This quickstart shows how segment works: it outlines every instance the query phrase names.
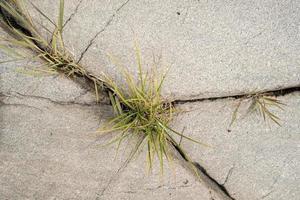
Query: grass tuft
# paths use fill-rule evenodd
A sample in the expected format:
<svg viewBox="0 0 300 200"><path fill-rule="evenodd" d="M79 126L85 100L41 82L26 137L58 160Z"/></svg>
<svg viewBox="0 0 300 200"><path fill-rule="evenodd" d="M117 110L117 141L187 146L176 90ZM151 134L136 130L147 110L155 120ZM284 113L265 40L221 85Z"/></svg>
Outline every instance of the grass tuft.
<svg viewBox="0 0 300 200"><path fill-rule="evenodd" d="M268 119L279 126L281 126L280 121L280 117L279 117L275 114L274 114L273 110L276 109L284 110L283 106L287 106L279 100L274 97L271 97L271 94L267 93L255 93L245 96L246 97L240 99L238 103L238 104L233 112L228 130L230 130L230 128L236 120L237 118L238 111L241 105L243 100L247 99L251 99L251 103L247 110L247 114L256 113L263 118L263 119L266 123Z"/></svg>
<svg viewBox="0 0 300 200"><path fill-rule="evenodd" d="M20 60L21 59L40 60L40 59L44 60L45 66L43 66L64 74L69 77L80 77L86 79L88 83L94 87L97 101L100 99L98 90L102 89L103 90L107 89L104 81L100 78L90 73L78 63L75 60L70 52L65 47L62 34L63 30L64 0L60 0L60 4L59 13L56 24L32 3L33 6L40 14L54 26L54 30L51 31L44 27L44 28L51 36L49 41L42 36L37 30L29 14L25 11L24 6L20 3L23 1L11 0L6 1L0 1L0 12L1 26L14 37L9 38L5 37L1 38L0 49L11 57L16 59L1 62L3 63ZM24 49L29 49L35 56L21 56Z"/></svg>
<svg viewBox="0 0 300 200"><path fill-rule="evenodd" d="M164 100L161 96L161 90L166 74L162 75L158 80L153 74L144 74L142 70L141 54L136 44L136 53L138 73L138 82L126 70L122 70L126 83L126 87L121 87L112 79L108 76L103 74L101 78L90 73L78 63L75 60L65 47L62 34L63 30L64 0L60 0L59 17L58 15L57 24L54 22L35 6L33 6L37 11L55 27L53 32L44 27L47 32L52 35L50 41L47 41L36 29L28 13L27 15L19 0L10 0L6 1L0 1L0 10L1 26L14 37L10 38L2 38L0 48L11 56L15 57L20 54L19 49L28 49L35 54L29 59L41 59L45 61L45 65L51 69L64 74L69 77L81 77L88 81L95 90L97 102L99 99L99 90L105 91L108 94L110 102L114 109L115 115L99 132L104 133L119 132L118 136L109 143L118 143L118 147L124 139L130 136L135 136L140 138L128 159L129 161L144 143L148 146L147 157L150 171L152 169L154 156L157 156L160 162L161 172L163 172L163 161L165 157L169 162L171 159L170 147L174 147L187 159L189 158L184 152L179 143L173 138L176 135L194 142L203 144L174 130L168 125L172 118L175 110L171 102ZM16 60L21 59L17 56Z"/></svg>
<svg viewBox="0 0 300 200"><path fill-rule="evenodd" d="M284 106L286 105L279 100L270 96L263 95L257 94L252 97L252 102L248 109L248 113L256 112L256 113L262 117L264 121L268 121L266 120L268 119L280 126L281 126L280 122L280 118L272 112L272 109L275 108L282 110L284 110L282 106Z"/></svg>
<svg viewBox="0 0 300 200"><path fill-rule="evenodd" d="M106 125L99 130L101 134L116 132L116 131L120 133L109 143L117 143L118 149L122 141L126 138L132 136L140 138L138 145L134 147L134 150L129 159L131 159L143 144L147 144L147 157L149 172L152 168L155 155L159 159L161 171L163 173L163 161L165 157L167 161L171 161L170 146L171 145L184 153L184 151L179 144L174 138L176 135L196 143L203 144L172 129L168 124L172 120L175 110L171 102L164 100L161 95L161 90L166 73L159 77L152 76L154 73L144 73L141 60L140 52L138 48L136 48L136 55L138 74L138 78L137 82L132 75L127 71L123 69L122 72L124 79L126 83L126 87L120 88L114 80L107 76L104 77L111 90L109 93L110 100L112 104L115 115Z"/></svg>

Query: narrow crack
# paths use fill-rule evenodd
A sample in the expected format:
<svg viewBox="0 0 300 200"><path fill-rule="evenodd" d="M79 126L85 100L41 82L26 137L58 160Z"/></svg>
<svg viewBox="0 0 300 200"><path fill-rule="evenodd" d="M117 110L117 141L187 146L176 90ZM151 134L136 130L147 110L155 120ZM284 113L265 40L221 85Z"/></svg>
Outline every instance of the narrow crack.
<svg viewBox="0 0 300 200"><path fill-rule="evenodd" d="M255 34L251 37L249 39L248 38L246 42L243 43L246 45L252 40L258 37L263 34L263 33L266 29L266 28L262 30L258 33L256 34Z"/></svg>
<svg viewBox="0 0 300 200"><path fill-rule="evenodd" d="M116 180L120 172L126 167L128 163L126 163L126 164L122 166L119 168L118 169L110 178L105 187L102 189L100 194L98 194L98 198L99 197L103 196L112 183Z"/></svg>
<svg viewBox="0 0 300 200"><path fill-rule="evenodd" d="M79 8L83 0L80 0L76 7L74 11L70 16L65 22L63 25L63 28L65 28L65 27L72 19L78 11Z"/></svg>
<svg viewBox="0 0 300 200"><path fill-rule="evenodd" d="M213 97L202 98L194 99L189 99L185 100L179 99L171 101L173 105L189 103L196 102L209 101L213 101L221 99L233 98L235 99L248 98L256 94L259 94L273 96L282 96L295 92L300 91L300 84L297 84L297 85L284 88L276 88L271 90L267 90L258 92L238 94L225 96ZM101 33L110 25L114 18L121 9L128 4L130 0L127 0L120 6L110 18L107 22L105 27L101 30L90 40L89 44L83 52L82 52L80 57L77 62L81 62L80 61L93 43L97 36ZM10 24L15 28L19 30L24 33L24 34L29 36L32 37L32 36L31 32L19 24L17 20L16 20L10 15L6 13L1 9L0 10L0 16L4 17L6 23ZM81 2L76 6L79 8ZM88 79L85 77L81 77L79 78ZM88 75L94 77L94 75L90 74ZM75 14L77 9L76 8L73 17ZM81 85L84 85L81 81L80 82ZM69 103L77 103L73 101ZM39 47L38 43L37 46Z"/></svg>
<svg viewBox="0 0 300 200"><path fill-rule="evenodd" d="M160 189L175 190L179 189L184 188L192 187L192 185L181 185L174 187L169 187L165 185L159 185L159 186L151 188L147 188L134 191L130 190L124 191L116 191L108 193L105 194L108 195L117 193L132 194L133 194L145 192L150 191L155 191ZM98 195L100 195L99 193Z"/></svg>
<svg viewBox="0 0 300 200"><path fill-rule="evenodd" d="M225 186L222 184L221 184L211 176L208 173L205 168L198 163L199 162L194 162L190 160L182 150L172 143L171 144L175 150L181 157L184 161L185 163L193 166L193 168L196 168L198 172L196 173L200 176L204 177L205 179L206 180L202 180L208 185L210 185L212 190L213 190L224 198L224 200L235 200L229 193Z"/></svg>
<svg viewBox="0 0 300 200"><path fill-rule="evenodd" d="M261 199L264 199L270 195L275 191L273 190L272 190L266 194L264 196L263 195Z"/></svg>
<svg viewBox="0 0 300 200"><path fill-rule="evenodd" d="M118 169L111 177L106 185L102 190L100 194L99 195L98 193L99 197L104 195L107 190L110 186L116 179L121 172L122 174L122 172L128 165L133 157L133 156L135 153L135 148L133 148L131 151L130 155L123 163ZM142 142L143 142L144 138L142 137L140 137L137 141L136 145L135 147L139 147Z"/></svg>
<svg viewBox="0 0 300 200"><path fill-rule="evenodd" d="M10 94L0 94L0 96L5 97L11 98L12 97L18 98L22 97L27 98L32 98L36 99L45 100L54 104L63 105L73 105L88 106L92 106L96 105L96 101L95 103L80 103L75 101L77 100L71 101L57 101L47 97L38 96L34 95L28 95L17 92L13 92L18 95ZM102 105L102 102L101 103Z"/></svg>
<svg viewBox="0 0 300 200"><path fill-rule="evenodd" d="M227 182L229 180L229 176L230 177L235 166L233 165L229 170L225 179L222 185L224 186Z"/></svg>
<svg viewBox="0 0 300 200"><path fill-rule="evenodd" d="M236 200L232 197L231 196L225 186L221 184L215 179L211 176L208 173L204 167L202 166L197 162L193 162L194 166L200 171L213 183L228 197L232 200Z"/></svg>
<svg viewBox="0 0 300 200"><path fill-rule="evenodd" d="M248 98L248 97L256 94L260 94L268 96L276 96L276 97L280 96L284 96L295 92L300 92L300 84L297 85L284 88L280 88L262 91L263 92L249 93L239 94L224 96L216 97L212 97L193 99L182 100L180 99L174 100L172 101L173 105L189 103L197 102L210 101L214 101L222 99L226 99L230 98L237 99Z"/></svg>
<svg viewBox="0 0 300 200"><path fill-rule="evenodd" d="M94 42L99 35L106 30L106 29L111 23L120 10L131 0L128 0L122 4L109 19L106 23L104 27L99 31L98 31L95 35L89 42L86 48L84 49L79 58L77 61L78 64L82 59L86 52L87 52Z"/></svg>
<svg viewBox="0 0 300 200"><path fill-rule="evenodd" d="M0 101L0 106L10 106L21 107L33 109L37 110L41 112L43 112L43 110L39 108L32 106L24 104L14 103L5 103L2 101Z"/></svg>
<svg viewBox="0 0 300 200"><path fill-rule="evenodd" d="M229 193L224 185L229 177L229 172L223 185L219 183L212 177L208 173L205 168L198 163L190 161L182 151L178 147L173 144L173 146L187 164L192 164L198 171L201 175L205 177L207 182L215 188L225 196L226 196L226 199L235 200ZM178 99L173 101L173 105L178 104L182 104L186 103L206 101L208 100L213 101L221 99L233 98L237 99L242 98L246 98L254 94L239 94L237 95L233 95L218 97L201 98L197 99L183 100ZM109 19L106 23L103 29L96 33L96 35L92 38L87 46L83 52L82 52L80 57L77 62L80 62L85 54L89 49L96 39L111 23L114 19L117 14L130 0L128 0L122 4ZM258 93L263 95L282 96L295 92L300 92L300 84L290 87L284 88L280 88L272 90L268 90ZM29 95L25 95L20 93L16 93L20 96L41 99L46 100L53 103L61 105L69 105L74 104L86 106L91 106L95 104L88 104L80 103L73 101L66 102L60 101L55 101L49 98L39 96ZM120 172L127 166L128 162L126 160L125 165L121 166L111 178L106 186L102 192L100 196L104 195L105 192L110 185L115 179ZM26 29L18 24L17 21L14 21L10 18L6 18L7 21L11 21L16 22L15 27L25 33L25 35L32 36L30 32ZM79 7L79 4L78 7L75 11L73 16L71 15L67 21L70 21L76 13ZM25 105L21 104L10 104L13 105ZM5 16L4 14L0 12L0 15ZM269 195L272 191L271 192L265 195ZM65 25L68 23L66 21Z"/></svg>
<svg viewBox="0 0 300 200"><path fill-rule="evenodd" d="M152 188L145 188L145 190L150 191L154 191L158 189L162 189L175 190L177 189L190 187L193 185L181 185L173 187L169 187L165 185L159 185L159 186Z"/></svg>
<svg viewBox="0 0 300 200"><path fill-rule="evenodd" d="M270 195L275 191L275 186L281 178L282 174L282 172L287 165L292 161L293 157L291 158L287 157L284 161L284 163L281 169L279 174L274 180L269 189L269 192L268 192L261 197L261 199L264 199Z"/></svg>

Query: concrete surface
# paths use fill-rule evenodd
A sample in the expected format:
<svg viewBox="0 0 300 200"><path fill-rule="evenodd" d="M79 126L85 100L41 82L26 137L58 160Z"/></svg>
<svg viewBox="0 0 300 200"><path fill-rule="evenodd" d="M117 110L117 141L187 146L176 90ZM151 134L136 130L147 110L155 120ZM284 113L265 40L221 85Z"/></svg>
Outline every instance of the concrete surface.
<svg viewBox="0 0 300 200"><path fill-rule="evenodd" d="M134 40L138 41L144 58L143 62L147 65L153 65L153 54L157 57L161 56L163 68L171 66L164 88L164 95L176 99L186 99L221 96L292 86L300 83L300 55L300 36L299 32L300 20L300 2L287 0L281 1L270 0L264 1L257 0L245 2L241 0L227 1L217 1L191 0L185 1L177 0L159 1L136 1L132 0L100 1L83 0L75 12L74 7L78 1L71 1L73 6L65 8L75 13L66 26L64 32L64 38L70 49L78 60L85 51L81 62L96 74L105 71L119 79L119 72L106 55L113 54L125 66L136 72L134 49ZM35 1L43 11L54 17L52 8L57 7L47 1ZM70 16L66 14L66 19Z"/></svg>
<svg viewBox="0 0 300 200"><path fill-rule="evenodd" d="M150 175L147 174L146 156L146 151L143 151L134 161L129 164L122 174L118 175L115 181L103 194L103 199L124 199L128 200L135 199L173 199L177 200L184 199L190 199L211 200L213 199L218 200L225 199L212 189L207 187L203 181L199 182L195 176L182 167L178 161L174 161L170 166L165 159L165 166L163 176L161 173L158 166L159 161L155 159L156 166Z"/></svg>
<svg viewBox="0 0 300 200"><path fill-rule="evenodd" d="M68 103L72 102L77 103L91 103L95 102L94 95L89 89L86 89L77 84L75 85L73 81L58 74L54 75L37 71L37 75L31 75L33 67L42 63L26 62L20 61L22 62L14 62L2 64L0 69L1 75L0 73L1 82L0 86L1 90L1 93L9 94L11 95L16 94L26 96L35 96L41 98L45 98L54 101L62 103ZM6 56L0 55L0 59L6 60L9 58Z"/></svg>
<svg viewBox="0 0 300 200"><path fill-rule="evenodd" d="M133 46L136 39L139 43L146 69L150 69L154 61L162 65L161 69L171 66L164 87L164 96L173 99L189 99L224 96L263 90L289 87L300 83L300 34L300 1L246 1L176 1L151 1L117 0L111 1L81 0L70 0L65 2L65 20L64 39L69 49L83 65L96 74L105 71L121 82L120 74L106 55L111 53L136 75ZM98 139L90 133L99 127L112 114L109 106L95 104L94 94L89 89L76 84L71 80L60 75L43 74L36 76L27 75L19 70L33 66L39 66L44 63L22 61L2 64L0 68L1 109L0 160L0 196L4 199L176 199L225 200L203 182L198 182L192 174L182 167L182 163L174 162L174 170L166 171L163 179L156 168L151 176L146 175L144 154L134 159L121 173L116 173L129 152L130 143L121 147L121 155L114 160L114 147L98 148L95 144L108 142L109 136ZM295 200L299 198L300 162L300 120L300 94L296 92L279 98L288 104L284 111L277 114L282 118L282 128L272 124L268 125L253 115L243 117L249 102L243 102L238 120L228 133L231 115L239 101L230 99L211 101L202 101L177 105L186 112L179 113L173 123L175 128L196 139L213 146L213 148L203 147L183 140L182 144L193 160L201 164L210 176L223 186L235 200L265 199L270 200ZM58 9L58 2L37 0L33 2L55 22ZM52 26L28 4L28 9L37 25ZM1 61L9 58L0 53Z"/></svg>
<svg viewBox="0 0 300 200"><path fill-rule="evenodd" d="M268 124L264 123L262 119L253 114L245 116L246 111L249 106L249 102L244 102L241 106L238 120L228 133L228 127L230 123L232 114L238 103L238 100L220 100L211 102L209 101L194 103L188 103L179 107L182 110L187 112L179 114L174 123L177 130L181 130L185 127L184 134L212 146L212 148L205 147L186 141L181 142L183 146L189 153L193 160L200 163L208 172L215 179L226 187L231 196L238 200L245 199L266 199L270 200L299 199L300 193L300 186L299 186L300 174L300 92L278 98L287 104L284 111L273 111L282 119L282 126L280 127L273 123Z"/></svg>
<svg viewBox="0 0 300 200"><path fill-rule="evenodd" d="M98 146L108 143L113 136L97 137L93 133L106 120L112 116L111 106L103 105L97 105L79 101L73 101L69 94L71 90L73 95L80 95L82 89L73 82L63 77L55 81L55 77L33 77L28 75L16 73L15 68L28 64L19 62L19 65L5 64L1 66L1 103L0 112L1 120L0 149L0 199L171 199L178 200L183 198L190 199L199 199L204 200L219 199L217 194L201 183L190 173L175 161L171 168L166 167L164 177L160 175L158 164L154 169L153 174L147 176L144 153L142 153L120 172L116 173L123 164L129 153L134 142L128 141L121 146L118 156L114 160L116 149L114 145L104 148ZM42 90L27 90L38 85L50 85Z"/></svg>

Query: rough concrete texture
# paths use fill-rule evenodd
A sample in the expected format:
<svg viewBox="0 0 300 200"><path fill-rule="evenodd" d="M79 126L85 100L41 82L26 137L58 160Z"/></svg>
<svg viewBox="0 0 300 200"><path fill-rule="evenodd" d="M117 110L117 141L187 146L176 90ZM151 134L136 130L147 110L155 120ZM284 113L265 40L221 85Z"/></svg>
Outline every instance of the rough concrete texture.
<svg viewBox="0 0 300 200"><path fill-rule="evenodd" d="M96 74L104 71L121 81L117 67L108 59L107 54L112 54L132 72L136 73L134 41L138 39L146 69L152 66L153 59L164 67L171 66L164 87L164 96L175 99L190 99L223 96L279 88L286 88L300 83L300 37L299 33L300 21L300 1L243 1L239 0L231 1L158 1L117 0L111 1L83 0L65 0L65 20L64 39L69 49L83 65ZM182 167L183 163L175 162L173 171L166 170L163 179L156 167L152 175L146 176L144 152L121 171L116 173L130 151L131 142L126 146L121 147L121 154L114 161L115 147L99 148L95 145L110 140L109 136L98 139L90 133L102 124L104 120L111 116L111 107L103 105L95 105L94 94L89 90L60 75L52 75L44 73L34 76L28 75L26 69L31 66L44 65L39 62L21 62L3 63L0 68L1 109L0 160L0 196L4 199L175 199L226 200L204 182L198 182L193 174ZM227 99L212 101L200 101L177 106L187 112L179 113L173 123L175 129L180 131L184 129L185 134L212 146L212 148L204 147L183 140L182 144L191 158L202 166L212 178L225 187L229 194L236 200L264 199L269 200L299 200L300 160L299 154L300 114L300 96L297 92L278 98L288 105L285 110L278 113L282 120L282 128L272 124L268 125L254 115L243 116L250 102L244 101L240 109L241 115L229 133L228 128L233 111L240 100ZM55 22L58 11L58 2L37 0L33 3ZM44 19L28 3L28 9L37 25L42 24L51 28L51 24ZM9 58L0 54L1 62Z"/></svg>
<svg viewBox="0 0 300 200"><path fill-rule="evenodd" d="M12 95L16 94L22 96L32 96L37 98L41 98L47 99L51 101L60 102L61 104L72 103L80 103L82 104L95 102L94 94L90 92L90 89L81 87L80 85L76 84L71 80L64 77L60 74L53 74L46 72L40 70L47 70L47 68L42 66L46 64L39 62L34 62L27 60L29 61L9 62L1 65L0 70L0 75L1 83L0 85L1 93L8 95ZM1 61L7 61L12 59L1 52L0 57Z"/></svg>
<svg viewBox="0 0 300 200"><path fill-rule="evenodd" d="M64 34L66 42L78 60L84 52L82 63L95 73L107 72L118 78L116 66L108 59L107 54L112 54L119 58L122 64L135 72L136 68L134 50L134 40L139 41L145 65L151 65L153 60L152 55L161 56L163 68L171 66L164 88L164 95L176 99L186 99L229 95L291 86L299 84L300 78L299 58L300 44L299 26L300 20L300 1L277 1L273 0L263 1L258 0L245 2L241 0L229 1L198 1L194 0L184 1L179 0L159 1L136 1L132 0L116 1L97 1L83 0L75 12L74 7L78 1L72 1L71 13L75 13L65 27ZM35 1L40 8L54 18L52 1ZM66 20L70 17L66 13Z"/></svg>
<svg viewBox="0 0 300 200"><path fill-rule="evenodd" d="M239 118L228 133L228 126L231 120L231 116L238 103L239 100L220 100L212 102L208 101L196 103L189 103L179 107L186 112L179 115L174 123L177 130L181 130L185 127L184 134L212 146L212 148L204 147L191 143L187 141L183 141L183 147L187 150L194 161L199 162L218 183L224 185L233 198L238 200L247 199L266 199L270 200L299 199L300 193L300 188L299 184L300 176L300 103L300 92L278 98L287 104L284 111L273 111L282 119L282 126L280 127L273 123L268 124L264 123L262 119L253 114L249 115L244 115L250 103L245 102L241 105Z"/></svg>
<svg viewBox="0 0 300 200"><path fill-rule="evenodd" d="M120 148L119 155L114 159L116 150L114 145L104 148L98 147L107 143L111 140L112 136L96 138L94 131L107 119L113 115L110 106L67 101L69 92L67 88L73 89L73 94L81 94L81 89L75 83L61 76L62 81L55 83L54 78L36 77L16 73L14 65L4 64L1 68L1 109L0 160L0 193L1 199L154 199L180 199L184 197L191 199L197 198L202 200L219 199L218 194L208 188L190 173L175 161L171 169L166 166L164 177L160 175L158 164L154 169L153 174L147 176L144 153L142 153L121 171L117 173L127 157L134 142L128 141ZM24 90L30 88L29 83L33 85L50 85L44 88L43 93L37 93L38 90L32 91ZM62 84L66 89L58 90ZM7 85L12 86L8 90Z"/></svg>
<svg viewBox="0 0 300 200"><path fill-rule="evenodd" d="M103 116L99 110L99 107L84 107L73 105L67 105L63 106L43 100L32 98L21 98L11 97L3 100L5 101L1 106L1 159L0 191L2 199L78 199L97 198L97 193L109 179L109 175L115 170L120 162L110 159L112 149L101 149L94 146L87 148L95 140L87 134L95 130L99 124L99 118Z"/></svg>
<svg viewBox="0 0 300 200"><path fill-rule="evenodd" d="M117 169L123 163L113 160L114 153L111 148L105 150L87 146L94 141L84 133L97 128L99 115L92 114L96 108L89 108L77 106L54 106L50 104L42 106L40 100L33 105L24 104L24 98L20 103L10 100L1 106L1 114L4 119L2 123L1 150L1 198L14 199L134 199L167 199L181 199L188 196L190 200L195 194L200 199L209 200L213 192L202 186L190 175L185 172L179 165L175 165L175 173L165 173L164 180L160 181L158 174L147 177L141 167L142 159L137 162L133 161L124 173L117 174L117 180L110 185L110 189L102 195L102 193ZM33 107L39 104L39 108Z"/></svg>
<svg viewBox="0 0 300 200"><path fill-rule="evenodd" d="M124 173L115 175L117 178L105 192L103 192L103 199L143 199L192 199L209 200L213 199L218 200L228 199L211 188L208 188L203 181L199 182L195 176L182 167L178 161L173 162L171 165L166 164L165 166L163 175L160 173L158 165L158 160L155 161L157 167L153 171L151 175L147 175L146 155L146 151L140 153L137 159L129 163L128 167L124 171ZM166 159L164 162L167 163Z"/></svg>

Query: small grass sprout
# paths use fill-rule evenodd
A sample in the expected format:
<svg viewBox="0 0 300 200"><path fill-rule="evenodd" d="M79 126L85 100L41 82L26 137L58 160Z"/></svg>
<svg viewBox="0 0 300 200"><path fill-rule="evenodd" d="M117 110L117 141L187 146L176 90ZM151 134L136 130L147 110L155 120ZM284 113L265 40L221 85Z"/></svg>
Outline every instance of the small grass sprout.
<svg viewBox="0 0 300 200"><path fill-rule="evenodd" d="M271 108L276 108L281 110L285 110L281 107L286 105L279 100L273 97L259 94L258 94L254 96L253 95L251 104L248 109L248 112L255 112L260 115L263 119L265 121L268 119L280 126L281 126L280 122L280 118L272 112Z"/></svg>
<svg viewBox="0 0 300 200"><path fill-rule="evenodd" d="M247 114L253 113L257 113L258 115L262 117L265 122L269 119L270 120L279 126L281 126L280 122L280 118L275 114L274 114L273 110L277 108L277 109L284 110L283 106L287 106L279 100L274 97L272 97L270 93L254 93L249 95L248 95L243 98L240 99L232 115L231 121L229 127L230 128L236 120L237 118L238 111L241 105L243 100L247 99L251 99L251 101L250 105L247 110Z"/></svg>

